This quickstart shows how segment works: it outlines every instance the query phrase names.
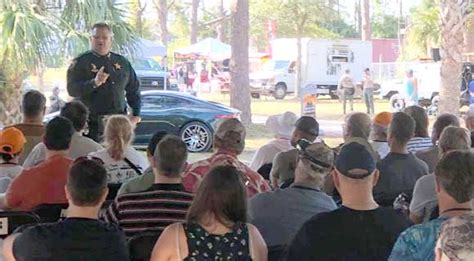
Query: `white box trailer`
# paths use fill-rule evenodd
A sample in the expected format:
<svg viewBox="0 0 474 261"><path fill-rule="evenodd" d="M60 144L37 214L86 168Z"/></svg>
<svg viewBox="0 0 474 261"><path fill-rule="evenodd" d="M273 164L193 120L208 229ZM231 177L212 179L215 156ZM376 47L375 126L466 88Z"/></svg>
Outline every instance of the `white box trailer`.
<svg viewBox="0 0 474 261"><path fill-rule="evenodd" d="M302 41L302 87L309 85L316 86L320 94L337 97L337 86L339 79L345 70L349 69L355 82L361 82L363 75L363 70L370 67L372 59L372 42L356 40L342 40L314 39L304 38ZM250 75L251 83L251 91L253 95L260 90L260 93L272 94L278 99L283 98L286 94L294 92L296 87L296 73L295 69L297 53L296 39L277 39L272 42L272 60L268 63L276 66L267 66L266 70L254 73Z"/></svg>

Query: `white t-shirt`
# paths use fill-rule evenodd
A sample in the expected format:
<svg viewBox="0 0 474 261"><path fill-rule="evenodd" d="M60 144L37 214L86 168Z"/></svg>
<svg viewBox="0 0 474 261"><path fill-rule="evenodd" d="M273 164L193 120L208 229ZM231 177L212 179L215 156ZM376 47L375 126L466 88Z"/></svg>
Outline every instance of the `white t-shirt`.
<svg viewBox="0 0 474 261"><path fill-rule="evenodd" d="M390 151L390 146L389 148L388 142L378 141L371 141L370 143L375 152L377 152L380 160L386 157Z"/></svg>
<svg viewBox="0 0 474 261"><path fill-rule="evenodd" d="M103 147L92 139L82 136L82 134L78 132L75 132L72 137L70 146L69 153L70 158L74 160L79 157L86 156L90 153L103 149ZM46 159L46 153L47 149L45 145L41 142L35 146L26 159L23 164L24 168L35 166Z"/></svg>
<svg viewBox="0 0 474 261"><path fill-rule="evenodd" d="M259 148L254 155L249 167L255 171L256 171L263 165L268 163L272 163L272 162L277 153L284 151L287 151L293 148L289 139L276 139L271 141L265 145Z"/></svg>
<svg viewBox="0 0 474 261"><path fill-rule="evenodd" d="M123 160L117 161L111 158L106 149L101 150L96 152L89 153L90 156L100 158L104 163L104 167L106 168L108 177L108 183L122 183L135 177L139 175L128 163ZM125 152L125 157L139 169L143 173L145 169L149 168L149 163L144 154L139 152L130 146Z"/></svg>
<svg viewBox="0 0 474 261"><path fill-rule="evenodd" d="M2 163L0 165L0 193L5 193L11 181L15 178L23 171L23 167L20 165Z"/></svg>

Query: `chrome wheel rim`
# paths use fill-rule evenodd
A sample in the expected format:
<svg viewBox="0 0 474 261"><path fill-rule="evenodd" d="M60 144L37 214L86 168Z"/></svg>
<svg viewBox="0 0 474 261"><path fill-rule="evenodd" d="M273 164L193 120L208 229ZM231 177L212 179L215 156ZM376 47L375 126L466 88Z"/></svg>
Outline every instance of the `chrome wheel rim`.
<svg viewBox="0 0 474 261"><path fill-rule="evenodd" d="M203 127L199 125L190 125L183 130L181 137L184 142L185 142L187 147L189 151L194 152L198 152L204 150L210 141L210 137L208 131Z"/></svg>

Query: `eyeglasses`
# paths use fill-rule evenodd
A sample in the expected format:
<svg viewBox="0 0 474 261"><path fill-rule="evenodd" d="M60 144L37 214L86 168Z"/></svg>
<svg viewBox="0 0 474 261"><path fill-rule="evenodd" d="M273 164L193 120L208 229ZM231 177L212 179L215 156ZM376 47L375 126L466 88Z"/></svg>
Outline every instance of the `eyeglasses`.
<svg viewBox="0 0 474 261"><path fill-rule="evenodd" d="M73 163L74 164L76 164L84 161L89 160L93 161L99 164L100 165L104 165L104 161L101 159L97 157L91 156L82 156L77 158L76 158Z"/></svg>

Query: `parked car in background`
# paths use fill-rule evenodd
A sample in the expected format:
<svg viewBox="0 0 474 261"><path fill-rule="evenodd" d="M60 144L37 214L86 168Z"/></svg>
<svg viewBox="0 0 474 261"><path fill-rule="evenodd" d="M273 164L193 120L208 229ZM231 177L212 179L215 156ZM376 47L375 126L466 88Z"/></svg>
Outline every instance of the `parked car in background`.
<svg viewBox="0 0 474 261"><path fill-rule="evenodd" d="M161 66L158 62L150 58L134 58L131 63L134 69L140 82L140 89L144 91L145 90L178 90L178 86L175 84L170 84L168 74ZM164 85L166 81L166 86Z"/></svg>
<svg viewBox="0 0 474 261"><path fill-rule="evenodd" d="M438 108L440 84L441 84L440 67L440 63L436 63L420 63L413 66L414 74L418 81L418 104L421 106L426 108L429 114L436 115ZM389 99L389 104L392 111L399 111L406 107L404 94L405 96L405 79L396 79L382 83L380 90L380 98ZM469 106L469 94L465 87L461 86L458 90L460 93L460 106Z"/></svg>
<svg viewBox="0 0 474 261"><path fill-rule="evenodd" d="M141 121L138 125L135 131L136 138L134 144L140 146L146 146L153 135L156 131L161 130L177 135L185 142L190 152L200 152L209 150L213 143L213 135L218 119L237 118L240 116L240 111L216 102L207 101L194 96L178 92L166 91L143 91L142 96Z"/></svg>
<svg viewBox="0 0 474 261"><path fill-rule="evenodd" d="M222 119L235 118L240 118L240 111L217 102L207 101L185 93L170 91L142 91L141 122L136 126L135 135L134 146L141 148L145 148L153 135L158 131L164 131L179 136L186 143L187 147L190 152L205 152L212 148L214 131L218 121ZM45 116L45 123L55 117L59 115L59 111Z"/></svg>

